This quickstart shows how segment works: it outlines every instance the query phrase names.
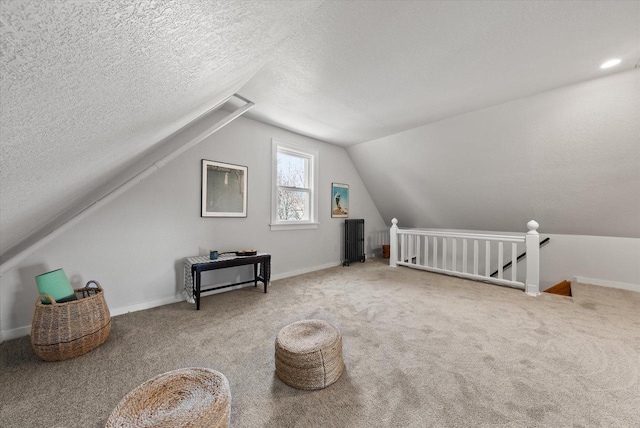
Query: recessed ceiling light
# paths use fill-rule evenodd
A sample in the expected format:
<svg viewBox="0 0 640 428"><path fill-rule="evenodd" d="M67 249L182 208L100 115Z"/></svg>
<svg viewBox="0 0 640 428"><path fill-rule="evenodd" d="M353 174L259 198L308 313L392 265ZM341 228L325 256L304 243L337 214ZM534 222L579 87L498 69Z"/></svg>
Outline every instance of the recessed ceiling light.
<svg viewBox="0 0 640 428"><path fill-rule="evenodd" d="M612 67L617 65L622 61L619 59L613 59L608 61L607 61L600 66L600 68L604 69Z"/></svg>

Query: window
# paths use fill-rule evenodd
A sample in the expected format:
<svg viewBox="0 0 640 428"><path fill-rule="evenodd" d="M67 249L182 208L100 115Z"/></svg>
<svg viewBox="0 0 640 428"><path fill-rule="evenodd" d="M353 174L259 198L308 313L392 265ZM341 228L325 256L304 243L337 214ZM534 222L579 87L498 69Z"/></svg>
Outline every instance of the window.
<svg viewBox="0 0 640 428"><path fill-rule="evenodd" d="M309 228L317 228L317 195L315 189L317 181L317 172L318 152L309 148L279 141L274 139L272 143L272 215L271 230L279 230Z"/></svg>

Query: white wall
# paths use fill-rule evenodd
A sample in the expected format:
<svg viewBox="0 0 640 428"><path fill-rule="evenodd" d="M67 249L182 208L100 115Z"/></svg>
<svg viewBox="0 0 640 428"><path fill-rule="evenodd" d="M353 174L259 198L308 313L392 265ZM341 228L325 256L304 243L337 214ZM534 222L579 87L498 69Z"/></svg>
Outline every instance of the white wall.
<svg viewBox="0 0 640 428"><path fill-rule="evenodd" d="M396 216L404 227L416 227L503 231L518 230L531 219L538 220L544 233L630 237L640 238L640 70L633 70L561 88L526 98L465 114L352 147L348 151L381 214L390 227L390 219Z"/></svg>
<svg viewBox="0 0 640 428"><path fill-rule="evenodd" d="M640 292L640 238L627 238L595 236L550 234L545 236L551 237L549 244L541 249L540 254L541 276L541 290L544 290L564 280L571 280L577 277L581 281L591 284L614 287Z"/></svg>
<svg viewBox="0 0 640 428"><path fill-rule="evenodd" d="M64 268L75 288L92 279L98 280L105 289L105 295L112 314L173 302L181 297L183 257L208 253L208 249L229 250L255 248L272 254L272 279L339 264L342 256L342 237L343 219L330 218L331 182L350 184L350 218L365 218L366 232L384 229L385 225L353 165L345 149L245 118L239 118L125 193L120 197L58 236L2 275L0 282L0 340L28 334L37 292L34 277L38 274L60 267ZM271 138L308 146L319 150L319 228L314 230L270 231L271 177ZM201 158L248 166L248 218L200 218L200 186ZM222 277L228 282L246 274L248 270L241 268ZM187 140L196 131L187 130L174 138ZM366 252L371 253L372 239L368 238Z"/></svg>

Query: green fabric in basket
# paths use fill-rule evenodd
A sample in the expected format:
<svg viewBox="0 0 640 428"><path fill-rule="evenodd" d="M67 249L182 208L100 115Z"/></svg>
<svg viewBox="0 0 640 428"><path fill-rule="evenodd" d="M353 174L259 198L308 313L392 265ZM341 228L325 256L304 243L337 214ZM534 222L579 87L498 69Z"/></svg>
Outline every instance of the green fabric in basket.
<svg viewBox="0 0 640 428"><path fill-rule="evenodd" d="M62 303L78 299L77 298L71 285L63 269L59 269L36 276L36 282L40 295L47 294L53 297L57 303ZM47 304L51 303L48 298L44 297L40 299L42 303Z"/></svg>

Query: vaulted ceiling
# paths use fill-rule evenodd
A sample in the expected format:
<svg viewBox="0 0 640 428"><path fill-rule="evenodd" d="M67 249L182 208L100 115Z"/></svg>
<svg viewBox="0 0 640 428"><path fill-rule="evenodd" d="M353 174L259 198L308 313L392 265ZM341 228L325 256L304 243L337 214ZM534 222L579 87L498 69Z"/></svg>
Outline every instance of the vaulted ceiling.
<svg viewBox="0 0 640 428"><path fill-rule="evenodd" d="M237 91L256 103L251 117L329 142L346 146L372 140L439 120L605 74L597 66L611 55L624 60L614 72L633 68L640 57L640 2L602 2L300 1L223 1L137 0L44 2L37 0L19 0L0 3L0 37L1 59L0 255L46 228L49 223L117 174L122 165L153 149L165 138Z"/></svg>
<svg viewBox="0 0 640 428"><path fill-rule="evenodd" d="M250 116L337 144L349 145L375 139L445 118L604 75L599 66L612 55L624 61L615 71L632 69L640 59L640 2L436 1L366 1L344 2L324 2L299 32L295 33L242 89L242 93L257 103Z"/></svg>

